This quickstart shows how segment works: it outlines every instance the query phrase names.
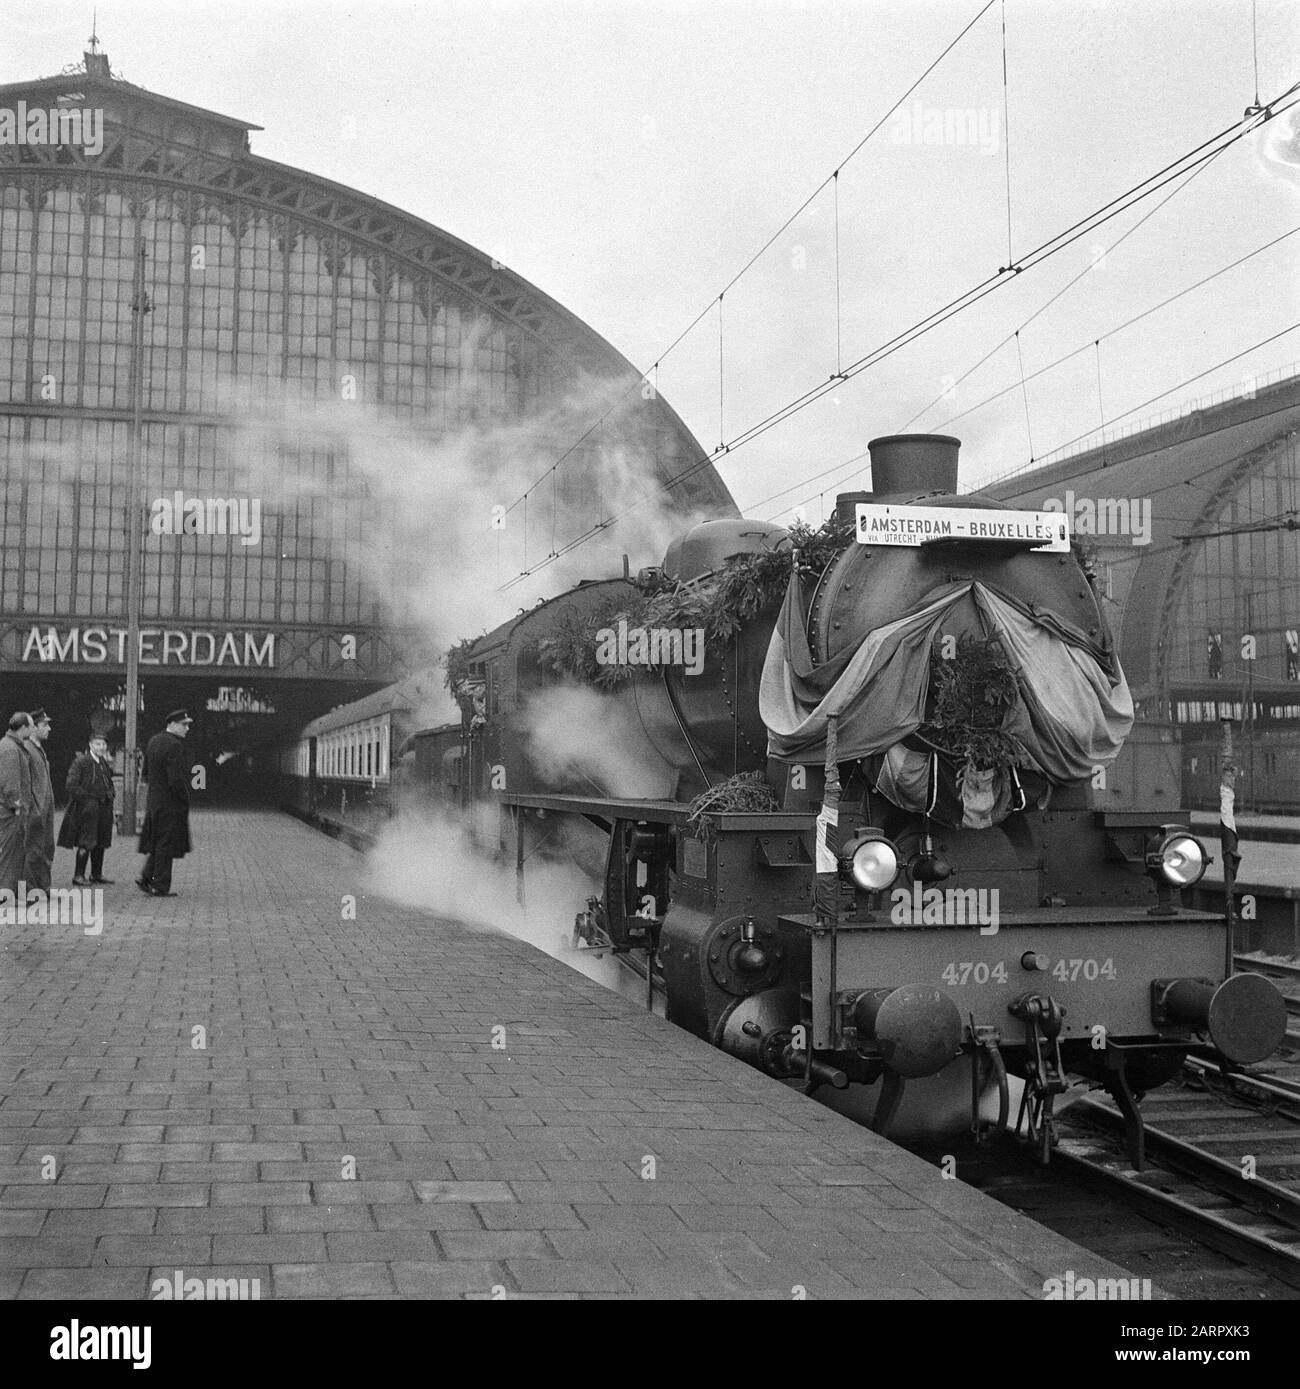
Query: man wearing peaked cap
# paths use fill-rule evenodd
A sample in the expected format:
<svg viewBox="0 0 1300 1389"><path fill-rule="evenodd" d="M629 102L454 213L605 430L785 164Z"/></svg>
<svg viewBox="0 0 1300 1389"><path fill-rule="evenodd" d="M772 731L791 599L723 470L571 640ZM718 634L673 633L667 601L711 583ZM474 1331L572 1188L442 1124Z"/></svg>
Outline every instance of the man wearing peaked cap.
<svg viewBox="0 0 1300 1389"><path fill-rule="evenodd" d="M144 775L149 787L145 818L138 847L139 852L147 855L138 886L149 895L164 897L174 896L171 890L172 862L190 852L189 811L189 766L184 751L184 741L192 720L184 708L172 711L167 717L165 730L154 735L146 746Z"/></svg>
<svg viewBox="0 0 1300 1389"><path fill-rule="evenodd" d="M31 728L23 746L31 765L32 795L36 810L26 826L25 873L28 888L49 891L52 879L52 865L55 849L54 814L55 804L48 758L43 746L51 730L51 719L42 707L30 712Z"/></svg>

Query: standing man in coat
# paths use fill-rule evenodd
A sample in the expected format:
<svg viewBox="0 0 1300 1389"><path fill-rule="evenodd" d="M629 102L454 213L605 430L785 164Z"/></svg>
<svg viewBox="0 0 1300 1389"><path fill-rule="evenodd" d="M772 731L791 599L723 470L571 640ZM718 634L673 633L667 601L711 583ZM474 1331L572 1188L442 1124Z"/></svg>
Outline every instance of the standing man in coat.
<svg viewBox="0 0 1300 1389"><path fill-rule="evenodd" d="M25 745L31 726L30 716L24 712L13 713L8 725L8 730L0 740L0 891L9 891L16 902L20 883L26 875L26 841L29 822L36 810L32 794L31 763Z"/></svg>
<svg viewBox="0 0 1300 1389"><path fill-rule="evenodd" d="M28 888L48 892L52 882L52 866L55 849L54 816L55 804L48 758L43 746L51 731L51 721L43 707L31 712L31 726L24 746L31 763L32 795L36 810L27 827L26 844L26 879Z"/></svg>
<svg viewBox="0 0 1300 1389"><path fill-rule="evenodd" d="M146 813L138 848L147 857L137 885L147 894L162 897L175 896L171 891L172 862L190 852L191 846L188 821L189 807L189 764L184 752L184 740L193 721L183 708L168 714L165 730L151 737L145 751L145 777L148 783Z"/></svg>
<svg viewBox="0 0 1300 1389"><path fill-rule="evenodd" d="M1242 857L1238 850L1239 843L1235 817L1235 793L1237 770L1234 764L1225 761L1221 774L1220 797L1220 836L1228 920L1234 923L1236 919L1233 892Z"/></svg>
<svg viewBox="0 0 1300 1389"><path fill-rule="evenodd" d="M85 886L87 858L90 864L90 883L106 885L113 882L102 875L104 851L112 842L114 806L114 776L106 739L98 734L91 737L89 751L76 754L65 785L69 801L58 835L58 846L75 849L74 886Z"/></svg>

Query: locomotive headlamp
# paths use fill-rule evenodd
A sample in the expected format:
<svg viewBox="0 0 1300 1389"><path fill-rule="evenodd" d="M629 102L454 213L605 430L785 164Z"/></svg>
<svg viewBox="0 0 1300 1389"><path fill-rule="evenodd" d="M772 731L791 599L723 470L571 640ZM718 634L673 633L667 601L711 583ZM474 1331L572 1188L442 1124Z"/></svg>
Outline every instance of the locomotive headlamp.
<svg viewBox="0 0 1300 1389"><path fill-rule="evenodd" d="M1205 849L1201 842L1185 830L1175 826L1162 826L1159 838L1155 839L1146 855L1146 866L1157 879L1178 888L1191 886L1198 882L1205 873L1209 860Z"/></svg>
<svg viewBox="0 0 1300 1389"><path fill-rule="evenodd" d="M852 882L863 891L880 891L890 886L899 873L900 855L895 845L879 830L867 828L859 830L839 851L839 870L842 877Z"/></svg>

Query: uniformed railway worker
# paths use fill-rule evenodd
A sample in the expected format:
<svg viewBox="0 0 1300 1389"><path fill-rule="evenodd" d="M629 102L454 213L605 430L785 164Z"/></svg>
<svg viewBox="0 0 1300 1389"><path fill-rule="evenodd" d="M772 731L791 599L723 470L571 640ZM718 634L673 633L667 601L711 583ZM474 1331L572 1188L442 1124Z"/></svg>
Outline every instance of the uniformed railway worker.
<svg viewBox="0 0 1300 1389"><path fill-rule="evenodd" d="M174 896L171 890L172 863L191 851L189 827L189 767L183 744L192 720L183 708L168 714L165 730L151 737L145 752L145 775L148 785L146 813L138 848L147 856L138 885L146 894L163 897Z"/></svg>

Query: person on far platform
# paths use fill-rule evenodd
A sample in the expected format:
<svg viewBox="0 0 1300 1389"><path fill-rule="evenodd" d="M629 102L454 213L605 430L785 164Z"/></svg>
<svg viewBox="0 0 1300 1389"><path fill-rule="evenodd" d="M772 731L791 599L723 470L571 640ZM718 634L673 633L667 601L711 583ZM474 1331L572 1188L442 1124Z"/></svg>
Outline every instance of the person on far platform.
<svg viewBox="0 0 1300 1389"><path fill-rule="evenodd" d="M1239 842L1235 816L1235 800L1237 769L1233 763L1225 763L1221 773L1220 796L1220 838L1229 918L1235 921L1235 912L1233 908L1233 890L1242 860L1238 848Z"/></svg>

